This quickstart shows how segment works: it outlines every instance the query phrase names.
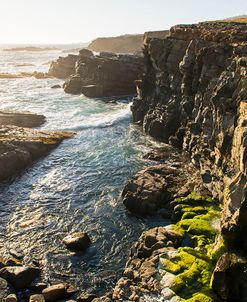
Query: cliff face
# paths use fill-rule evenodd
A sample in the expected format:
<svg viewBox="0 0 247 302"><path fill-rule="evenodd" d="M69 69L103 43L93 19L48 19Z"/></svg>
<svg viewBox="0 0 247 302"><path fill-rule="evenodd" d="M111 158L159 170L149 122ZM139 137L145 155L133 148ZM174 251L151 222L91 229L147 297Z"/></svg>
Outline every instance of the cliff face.
<svg viewBox="0 0 247 302"><path fill-rule="evenodd" d="M179 25L171 28L169 36L164 39L146 39L144 53L145 53L146 69L143 79L137 82L138 96L134 99L132 109L134 122L141 124L145 132L159 140L171 143L189 153L193 163L200 168L203 181L214 195L225 201L222 217L222 234L227 238L230 245L246 248L247 246L244 239L247 228L247 196L246 179L247 133L247 25L239 23L222 23L203 23L196 25Z"/></svg>

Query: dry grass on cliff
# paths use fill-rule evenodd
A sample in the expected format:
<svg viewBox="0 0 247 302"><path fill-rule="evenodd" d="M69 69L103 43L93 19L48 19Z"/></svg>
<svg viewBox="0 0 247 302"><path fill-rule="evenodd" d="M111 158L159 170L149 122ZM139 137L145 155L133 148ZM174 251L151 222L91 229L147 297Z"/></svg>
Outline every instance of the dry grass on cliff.
<svg viewBox="0 0 247 302"><path fill-rule="evenodd" d="M243 23L247 23L247 17L238 17L240 18L237 17L235 18L224 20L222 21L234 22Z"/></svg>

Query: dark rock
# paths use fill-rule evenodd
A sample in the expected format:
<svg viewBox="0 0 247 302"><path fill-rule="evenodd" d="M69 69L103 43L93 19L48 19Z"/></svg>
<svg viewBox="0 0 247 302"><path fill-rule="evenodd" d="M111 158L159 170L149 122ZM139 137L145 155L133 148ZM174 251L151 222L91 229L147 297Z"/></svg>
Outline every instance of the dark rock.
<svg viewBox="0 0 247 302"><path fill-rule="evenodd" d="M35 283L37 284L32 284L30 287L30 289L36 293L41 294L44 289L47 288L47 284L43 283Z"/></svg>
<svg viewBox="0 0 247 302"><path fill-rule="evenodd" d="M172 184L172 180L177 174L177 170L171 168L166 165L158 165L156 166L149 167L137 173L128 183L125 187L122 193L123 202L127 209L131 212L138 214L151 214L155 213L158 209L165 206L171 199Z"/></svg>
<svg viewBox="0 0 247 302"><path fill-rule="evenodd" d="M54 89L57 89L62 88L61 85L60 85L56 84L58 85L54 85L50 88Z"/></svg>
<svg viewBox="0 0 247 302"><path fill-rule="evenodd" d="M77 292L77 290L71 286L65 283L61 283L61 284L54 285L47 288L42 291L42 295L44 296L45 300L51 302L60 300L65 299L71 296Z"/></svg>
<svg viewBox="0 0 247 302"><path fill-rule="evenodd" d="M247 260L235 254L224 254L218 261L213 275L212 282L212 287L215 291L223 300L236 301L245 301L247 294Z"/></svg>
<svg viewBox="0 0 247 302"><path fill-rule="evenodd" d="M0 277L8 281L17 290L23 290L27 288L32 282L40 273L40 269L34 267L30 267L18 266L16 267L5 267L0 270Z"/></svg>
<svg viewBox="0 0 247 302"><path fill-rule="evenodd" d="M139 57L131 55L120 55L112 54L95 56L91 53L85 53L84 49L76 65L76 72L65 82L64 87L65 92L73 94L83 94L89 97L102 97L113 96L130 95L135 93L135 86L134 81L141 76L143 69L143 60Z"/></svg>
<svg viewBox="0 0 247 302"><path fill-rule="evenodd" d="M63 239L63 243L65 244L67 248L73 251L82 251L86 249L90 246L91 242L91 241L87 233L81 232L76 232L67 236Z"/></svg>

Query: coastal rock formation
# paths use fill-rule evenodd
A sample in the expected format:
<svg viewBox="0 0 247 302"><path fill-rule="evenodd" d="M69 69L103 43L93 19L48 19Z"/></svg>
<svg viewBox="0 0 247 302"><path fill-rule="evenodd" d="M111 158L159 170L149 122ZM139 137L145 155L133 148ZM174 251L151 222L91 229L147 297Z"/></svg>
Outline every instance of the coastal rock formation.
<svg viewBox="0 0 247 302"><path fill-rule="evenodd" d="M53 132L37 130L32 130L26 127L37 127L43 124L45 120L44 116L26 112L22 113L11 111L2 110L0 113L0 181L14 175L20 170L26 167L30 164L56 147L63 139L71 137L74 133L66 132Z"/></svg>
<svg viewBox="0 0 247 302"><path fill-rule="evenodd" d="M134 94L135 90L135 80L141 76L143 71L143 61L141 57L130 55L118 55L110 53L102 53L99 55L95 55L88 50L81 50L79 59L76 64L76 72L65 82L64 87L65 92L73 94L83 94L89 97L98 97L117 96Z"/></svg>
<svg viewBox="0 0 247 302"><path fill-rule="evenodd" d="M180 25L172 27L169 36L164 39L147 39L145 46L146 73L142 80L137 82L138 95L134 100L132 108L134 122L142 125L144 131L155 138L181 148L189 154L193 163L200 168L203 181L214 195L224 202L224 208L222 216L222 234L231 246L246 247L245 233L247 229L247 205L246 167L247 157L246 145L247 135L247 56L247 25L239 23L216 22L193 25Z"/></svg>
<svg viewBox="0 0 247 302"><path fill-rule="evenodd" d="M68 56L64 57L60 57L56 60L51 63L48 73L51 76L62 79L65 79L74 74L75 74L75 67L76 63L80 56L76 55L69 54Z"/></svg>
<svg viewBox="0 0 247 302"><path fill-rule="evenodd" d="M58 145L63 139L71 137L73 133L65 132L52 132L46 131L34 130L27 128L18 127L14 126L2 126L0 129L0 180L5 179L15 174L22 169L26 167L36 160L42 156L46 154Z"/></svg>

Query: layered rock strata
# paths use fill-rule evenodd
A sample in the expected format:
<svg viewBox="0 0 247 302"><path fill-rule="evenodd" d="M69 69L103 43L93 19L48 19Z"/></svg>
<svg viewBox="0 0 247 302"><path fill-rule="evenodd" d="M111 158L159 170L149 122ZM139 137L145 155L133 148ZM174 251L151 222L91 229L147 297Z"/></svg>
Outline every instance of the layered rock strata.
<svg viewBox="0 0 247 302"><path fill-rule="evenodd" d="M75 67L76 63L79 58L79 56L77 55L69 54L68 56L64 57L60 57L56 60L51 63L48 73L51 76L62 79L66 79L70 76L74 74L75 74Z"/></svg>
<svg viewBox="0 0 247 302"><path fill-rule="evenodd" d="M142 80L137 82L138 95L134 100L132 108L134 122L142 125L144 131L155 138L172 144L181 148L189 154L193 163L200 168L203 181L214 195L224 202L224 208L222 216L222 234L227 237L230 245L246 247L246 243L244 239L247 226L246 218L247 208L246 165L247 151L246 147L247 129L247 25L237 23L213 22L194 25L180 25L172 27L169 36L164 39L150 39L146 41L145 50L146 72Z"/></svg>

